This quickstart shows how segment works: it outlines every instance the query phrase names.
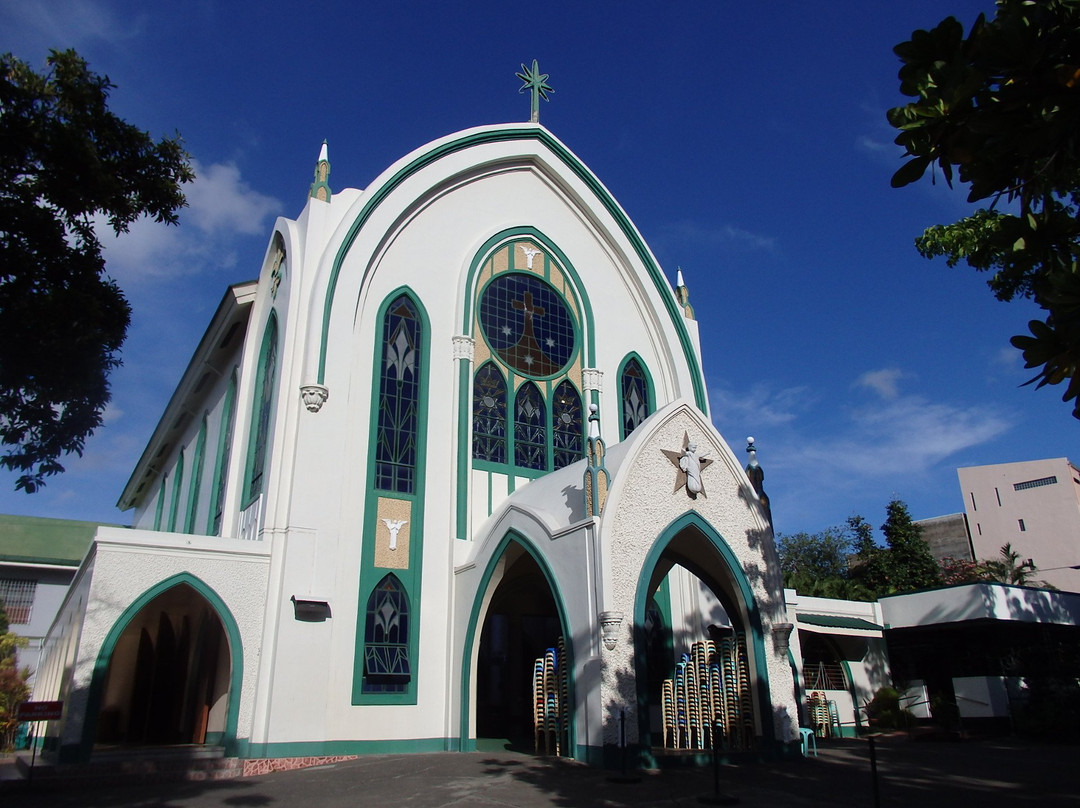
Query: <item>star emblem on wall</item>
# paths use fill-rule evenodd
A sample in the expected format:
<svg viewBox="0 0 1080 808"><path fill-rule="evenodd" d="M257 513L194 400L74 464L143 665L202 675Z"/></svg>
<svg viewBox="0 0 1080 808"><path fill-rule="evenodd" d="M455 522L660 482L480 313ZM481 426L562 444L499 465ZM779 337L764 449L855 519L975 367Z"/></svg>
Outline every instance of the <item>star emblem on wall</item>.
<svg viewBox="0 0 1080 808"><path fill-rule="evenodd" d="M679 492L680 488L685 488L688 496L692 499L696 499L699 494L707 498L701 475L715 460L698 455L696 443L690 441L688 433L684 431L684 437L681 451L661 450L662 454L670 460L676 469L676 475L673 493Z"/></svg>

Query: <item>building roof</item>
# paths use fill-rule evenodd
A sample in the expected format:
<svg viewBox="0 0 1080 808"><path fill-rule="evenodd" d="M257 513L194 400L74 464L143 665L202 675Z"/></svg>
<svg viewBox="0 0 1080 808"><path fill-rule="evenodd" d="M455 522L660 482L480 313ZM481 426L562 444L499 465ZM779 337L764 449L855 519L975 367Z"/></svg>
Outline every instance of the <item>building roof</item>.
<svg viewBox="0 0 1080 808"><path fill-rule="evenodd" d="M11 562L29 564L44 564L77 567L90 546L101 523L27 516L0 515L0 562Z"/></svg>

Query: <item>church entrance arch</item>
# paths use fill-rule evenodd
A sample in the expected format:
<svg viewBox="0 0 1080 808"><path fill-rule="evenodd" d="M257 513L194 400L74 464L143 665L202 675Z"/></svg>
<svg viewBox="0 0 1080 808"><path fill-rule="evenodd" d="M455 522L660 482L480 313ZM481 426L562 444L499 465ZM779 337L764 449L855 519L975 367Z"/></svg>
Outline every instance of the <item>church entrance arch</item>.
<svg viewBox="0 0 1080 808"><path fill-rule="evenodd" d="M475 706L475 735L478 745L495 742L520 750L573 757L571 642L564 608L549 567L530 544L517 536L507 536L494 554L478 590L469 635L476 644L475 654L466 651L466 696ZM468 700L463 706L462 740L470 737Z"/></svg>
<svg viewBox="0 0 1080 808"><path fill-rule="evenodd" d="M94 671L83 738L84 758L92 748L102 749L141 746L193 744L235 745L241 663L232 652L240 647L235 622L216 594L193 576L182 574L151 588L124 612L103 643Z"/></svg>
<svg viewBox="0 0 1080 808"><path fill-rule="evenodd" d="M714 742L727 751L748 751L760 741L771 744L773 732L761 619L745 569L719 533L696 512L688 512L668 526L655 541L641 569L634 603L634 652L637 689L639 742L647 761L660 751L711 748ZM648 631L654 623L658 592L671 576L700 586L707 594L702 603L710 604L694 614L672 614L672 621L684 625L684 641L675 643L674 655ZM668 682L655 689L649 686L666 666ZM716 734L715 719L719 718L724 724Z"/></svg>

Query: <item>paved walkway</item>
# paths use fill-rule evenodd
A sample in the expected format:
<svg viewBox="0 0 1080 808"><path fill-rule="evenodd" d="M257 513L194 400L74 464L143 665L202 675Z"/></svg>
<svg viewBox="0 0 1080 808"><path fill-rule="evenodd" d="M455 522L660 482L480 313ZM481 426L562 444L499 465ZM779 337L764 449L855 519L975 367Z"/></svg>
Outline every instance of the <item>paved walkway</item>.
<svg viewBox="0 0 1080 808"><path fill-rule="evenodd" d="M714 793L712 769L678 769L641 773L638 783L613 782L614 773L568 762L507 752L366 757L325 767L212 783L185 783L153 786L133 785L56 790L38 788L28 793L5 792L3 808L66 806L85 808L166 808L224 806L329 808L367 806L533 808L537 806L576 806L603 808L688 806L701 804L698 797ZM1029 745L1013 739L958 742L911 741L902 737L877 740L880 805L926 808L1080 806L1080 750L1075 746ZM867 742L851 741L820 742L819 757L775 763L721 767L721 791L743 805L782 808L805 806L874 806Z"/></svg>

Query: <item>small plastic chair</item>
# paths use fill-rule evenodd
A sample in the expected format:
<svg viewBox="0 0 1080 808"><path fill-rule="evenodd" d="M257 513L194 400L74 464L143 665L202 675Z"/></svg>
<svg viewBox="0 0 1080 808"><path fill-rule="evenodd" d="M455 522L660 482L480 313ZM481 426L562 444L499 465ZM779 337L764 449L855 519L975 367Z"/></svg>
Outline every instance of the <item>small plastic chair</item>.
<svg viewBox="0 0 1080 808"><path fill-rule="evenodd" d="M809 747L812 743L814 756L818 756L816 744L816 736L813 729L799 727L800 737L800 746L803 757L808 757Z"/></svg>

